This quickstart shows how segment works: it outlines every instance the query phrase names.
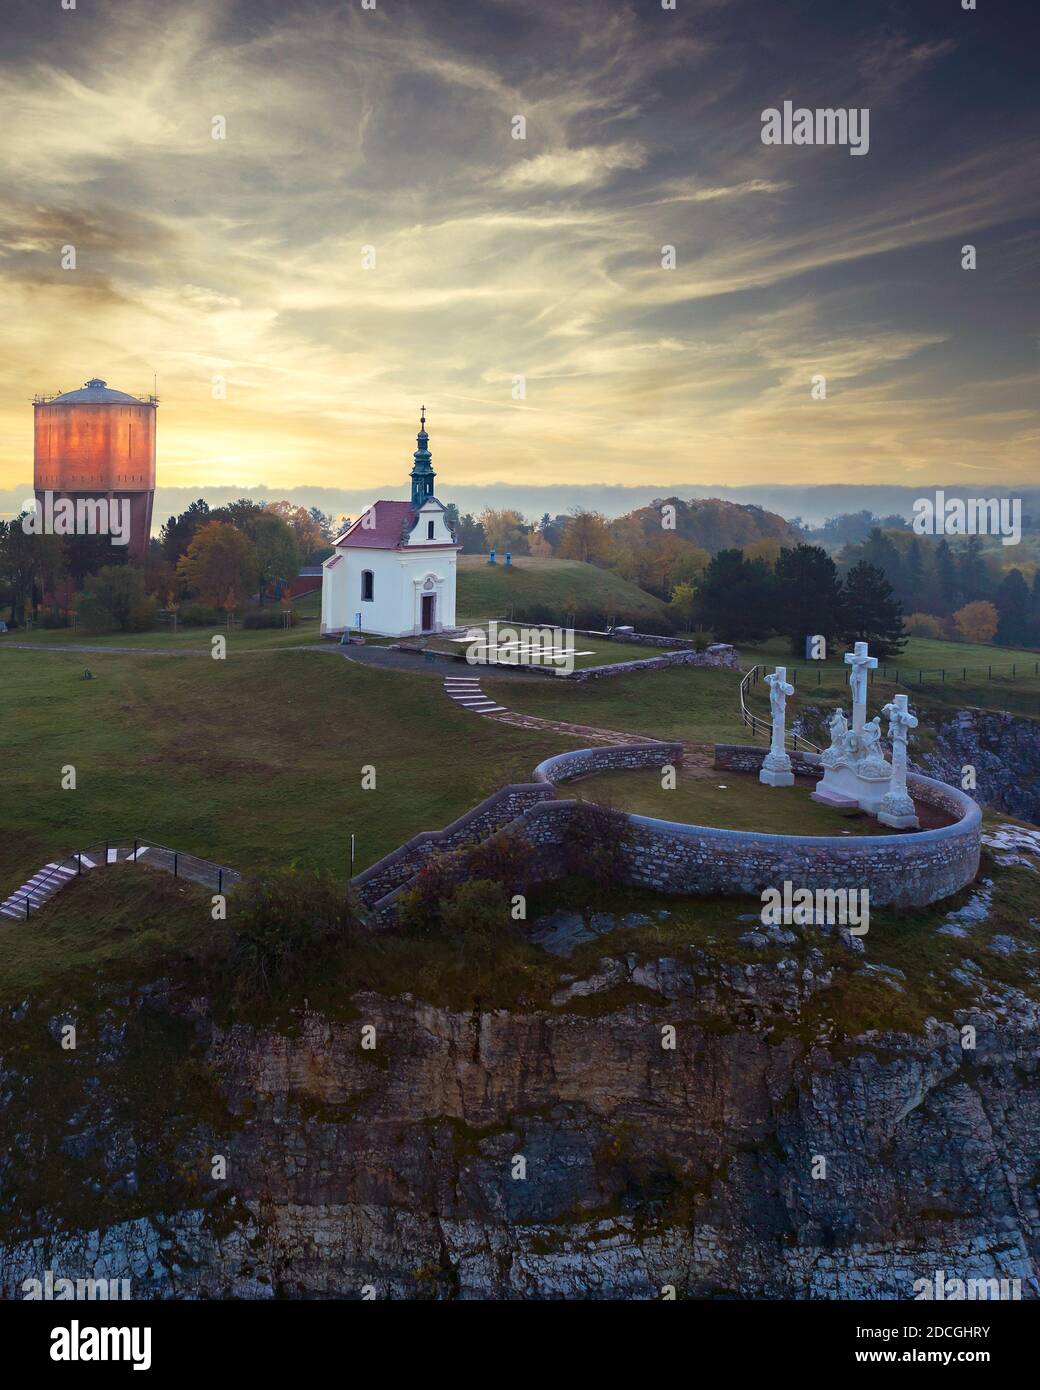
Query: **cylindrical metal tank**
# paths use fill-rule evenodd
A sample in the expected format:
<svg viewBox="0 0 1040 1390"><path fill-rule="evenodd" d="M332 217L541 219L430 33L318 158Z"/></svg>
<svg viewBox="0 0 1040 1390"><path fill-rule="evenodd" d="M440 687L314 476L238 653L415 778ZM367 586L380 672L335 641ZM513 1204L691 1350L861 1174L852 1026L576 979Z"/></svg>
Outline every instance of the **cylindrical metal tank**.
<svg viewBox="0 0 1040 1390"><path fill-rule="evenodd" d="M39 499L49 492L55 497L126 498L130 504L130 559L139 562L144 559L151 527L155 477L157 397L137 397L109 388L104 380L93 378L82 389L51 397L36 396L34 403L34 488Z"/></svg>

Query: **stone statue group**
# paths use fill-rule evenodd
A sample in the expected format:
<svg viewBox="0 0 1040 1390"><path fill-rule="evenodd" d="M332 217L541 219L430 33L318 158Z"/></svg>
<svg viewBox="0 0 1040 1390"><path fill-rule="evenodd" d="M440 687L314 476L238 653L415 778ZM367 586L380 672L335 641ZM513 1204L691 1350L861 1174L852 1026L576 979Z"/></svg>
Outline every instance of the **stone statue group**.
<svg viewBox="0 0 1040 1390"><path fill-rule="evenodd" d="M853 651L845 654L852 696L852 727L839 706L829 721L830 745L819 757L824 773L811 797L816 800L842 809L858 808L875 815L882 823L898 828L918 828L919 821L906 784L908 732L918 726L918 719L909 711L907 695L897 695L881 712L888 720L893 760L887 762L882 747L881 716L866 720L867 672L878 665L877 658L869 656L866 642L857 642ZM787 681L785 666L764 677L769 688L772 720L771 744L760 772L760 781L770 786L788 786L794 783L792 764L785 747L786 698L795 690Z"/></svg>

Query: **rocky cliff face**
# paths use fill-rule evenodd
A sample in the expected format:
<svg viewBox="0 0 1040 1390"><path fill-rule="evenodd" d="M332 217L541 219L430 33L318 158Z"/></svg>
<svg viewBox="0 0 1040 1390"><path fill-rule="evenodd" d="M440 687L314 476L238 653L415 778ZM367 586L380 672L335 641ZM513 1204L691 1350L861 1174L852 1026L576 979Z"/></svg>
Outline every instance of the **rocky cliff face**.
<svg viewBox="0 0 1040 1390"><path fill-rule="evenodd" d="M11 1299L42 1273L131 1279L134 1297L359 1297L367 1285L381 1298L654 1298L673 1285L679 1297L911 1297L916 1278L1018 1278L1023 1298L1037 1295L1040 1009L1027 991L983 978L975 961L962 962L973 1000L959 1013L913 1030L842 1034L825 1002L846 976L897 999L906 986L899 970L870 963L858 938L825 939L810 928L746 932L744 960L724 960L696 946L648 957L609 945L593 971L563 976L551 1009L454 1011L415 1000L357 993L349 1019L301 1013L290 1030L215 1023L206 1004L162 987L127 997L82 1031L79 1083L45 1122L37 1114L46 1078L28 1061L27 1032L43 1023L24 1007L3 1019L0 1103L12 1144L0 1170L0 1290ZM155 1071L145 1044L157 1018L186 1045L177 1085ZM73 1191L111 1213L98 1228L66 1205ZM144 1059L140 1101L129 1105L123 1066ZM975 899L956 922L962 938L987 911ZM1040 948L1040 927L1023 925L1022 954ZM227 1178L213 1178L213 1155L227 1156ZM974 1050L962 1047L962 1024L978 1030ZM157 1113L143 1097L159 1091Z"/></svg>
<svg viewBox="0 0 1040 1390"><path fill-rule="evenodd" d="M970 765L976 769L977 789L971 793L982 803L1025 820L1040 823L1040 723L1008 714L975 710L959 710L955 717L937 727L934 751L922 753L919 760L923 771L957 786L962 786L963 769Z"/></svg>

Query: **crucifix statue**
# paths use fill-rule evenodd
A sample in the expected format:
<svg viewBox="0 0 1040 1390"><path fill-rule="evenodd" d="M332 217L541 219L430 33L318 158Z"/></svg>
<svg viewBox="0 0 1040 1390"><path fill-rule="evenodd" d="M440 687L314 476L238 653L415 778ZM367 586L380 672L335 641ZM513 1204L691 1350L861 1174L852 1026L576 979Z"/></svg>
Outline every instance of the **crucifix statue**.
<svg viewBox="0 0 1040 1390"><path fill-rule="evenodd" d="M883 708L883 713L889 720L889 734L892 744L892 775L890 787L881 804L877 818L884 823L899 828L917 828L919 824L915 806L907 791L907 740L909 731L916 727L919 721L908 709L908 697L904 694L899 694Z"/></svg>
<svg viewBox="0 0 1040 1390"><path fill-rule="evenodd" d="M868 670L877 668L879 659L868 655L868 647L866 642L855 642L854 652L845 652L844 662L851 667L849 679L852 694L853 732L858 735L862 730L865 723Z"/></svg>
<svg viewBox="0 0 1040 1390"><path fill-rule="evenodd" d="M777 786L793 785L794 779L790 759L784 747L786 697L794 692L794 686L786 681L786 667L777 667L775 672L764 677L770 691L771 725L771 744L760 771L760 781L768 785Z"/></svg>

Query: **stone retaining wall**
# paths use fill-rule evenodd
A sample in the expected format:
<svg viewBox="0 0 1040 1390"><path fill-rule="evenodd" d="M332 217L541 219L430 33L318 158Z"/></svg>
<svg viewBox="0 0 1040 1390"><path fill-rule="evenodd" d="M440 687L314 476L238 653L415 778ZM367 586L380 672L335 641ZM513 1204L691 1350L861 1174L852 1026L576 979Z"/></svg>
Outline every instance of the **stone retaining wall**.
<svg viewBox="0 0 1040 1390"><path fill-rule="evenodd" d="M663 635L658 635L635 632L611 632L581 629L574 629L576 635L623 643L627 645L642 645L685 650L696 650L695 640Z"/></svg>
<svg viewBox="0 0 1040 1390"><path fill-rule="evenodd" d="M648 741L643 743L604 746L564 752L543 760L534 771L534 782L556 785L597 772L621 768L661 767L668 764L679 765L683 758L683 744L675 742Z"/></svg>
<svg viewBox="0 0 1040 1390"><path fill-rule="evenodd" d="M947 897L975 879L979 867L981 812L976 804L957 790L932 779L912 775L907 779L912 794L959 818L955 824L935 830L878 836L793 836L716 829L630 814L622 881L676 894L760 894L764 888L780 888L788 880L797 888L869 889L872 906L921 906ZM522 817L524 830L545 858L545 878L556 876L568 823L578 803L557 801L533 806Z"/></svg>
<svg viewBox="0 0 1040 1390"><path fill-rule="evenodd" d="M764 888L780 888L788 880L795 888L869 890L872 906L920 906L948 897L972 881L978 872L981 843L981 809L958 789L924 776L908 774L911 795L957 818L953 824L938 829L876 836L803 836L727 830L627 814L629 832L619 881L683 895L760 894ZM539 851L532 880L549 881L563 874L563 844L582 803L554 799L555 784L611 768L658 766L682 761L680 743L649 743L575 750L545 759L535 771L533 783L507 786L444 831L420 835L354 880L366 904L378 910L373 926L391 920L392 900L436 852L481 839L509 825L524 834ZM753 772L761 765L765 750L753 746L716 745L716 768ZM819 776L818 754L791 754L797 770Z"/></svg>
<svg viewBox="0 0 1040 1390"><path fill-rule="evenodd" d="M527 784L507 784L442 830L419 833L397 849L354 877L351 884L367 907L375 907L381 900L410 882L435 854L447 852L466 844L484 840L516 819L526 808L555 796L552 785L541 781Z"/></svg>
<svg viewBox="0 0 1040 1390"><path fill-rule="evenodd" d="M633 661L613 663L575 669L572 673L558 678L579 682L583 682L635 671L661 669L676 665L719 668L740 671L740 659L736 649L728 644L716 644L701 652L694 650L681 650L654 657Z"/></svg>
<svg viewBox="0 0 1040 1390"><path fill-rule="evenodd" d="M714 768L721 771L729 770L748 773L760 771L768 746L715 744ZM787 749L794 772L798 775L821 777L823 770L819 760L819 754L807 751L798 751Z"/></svg>

